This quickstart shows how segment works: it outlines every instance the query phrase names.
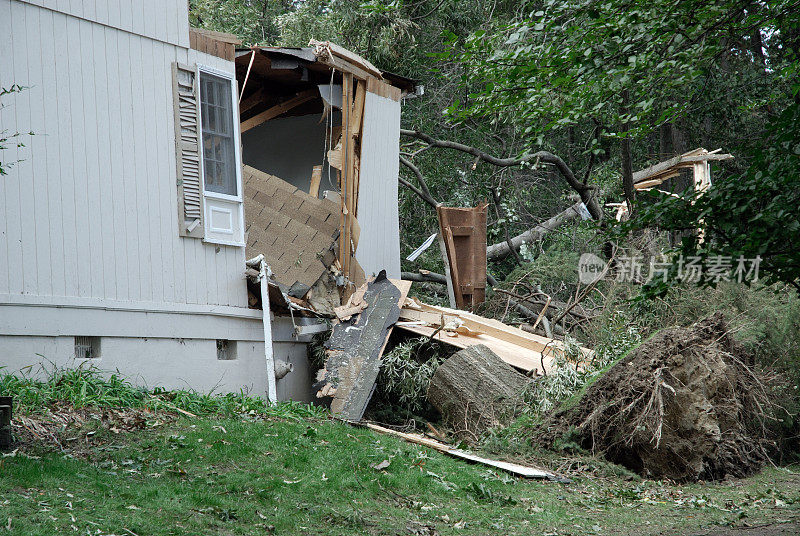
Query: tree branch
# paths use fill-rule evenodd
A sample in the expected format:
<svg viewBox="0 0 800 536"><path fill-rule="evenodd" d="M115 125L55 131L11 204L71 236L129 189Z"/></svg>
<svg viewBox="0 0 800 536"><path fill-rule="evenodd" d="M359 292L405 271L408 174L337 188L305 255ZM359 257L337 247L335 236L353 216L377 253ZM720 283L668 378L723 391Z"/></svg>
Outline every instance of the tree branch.
<svg viewBox="0 0 800 536"><path fill-rule="evenodd" d="M401 272L401 279L404 280L416 282L430 282L442 284L446 284L446 278L444 275L432 272L426 271L424 272Z"/></svg>
<svg viewBox="0 0 800 536"><path fill-rule="evenodd" d="M444 275L426 271L425 273L405 272L401 272L401 279L417 282L431 282L435 283L446 284L446 279ZM509 295L508 300L519 314L530 319L537 319L543 307L539 304L533 304L541 310L536 311L524 305L514 298ZM499 284L496 279L487 273L487 282L493 287L497 287ZM557 334L564 335L564 331L558 326L553 326L553 331Z"/></svg>
<svg viewBox="0 0 800 536"><path fill-rule="evenodd" d="M478 149L461 143L436 139L423 132L405 129L401 129L401 135L412 137L423 141L434 147L453 149L467 153L496 166L503 167L516 166L531 162L543 162L555 165L564 179L578 194L594 219L600 221L603 216L602 210L594 195L595 187L583 184L574 174L567 164L558 156L547 151L539 151L535 153L523 155L519 157L499 158Z"/></svg>
<svg viewBox="0 0 800 536"><path fill-rule="evenodd" d="M511 255L511 246L515 251L519 250L523 243L531 243L542 239L548 233L552 231L568 221L578 218L580 202L578 202L534 227L506 241L500 242L487 247L487 260L494 261L504 258Z"/></svg>
<svg viewBox="0 0 800 536"><path fill-rule="evenodd" d="M421 188L418 188L399 176L399 182L413 191L422 199L435 209L440 204L432 195L429 190L423 175L419 168L412 163L402 155L398 156L400 162L414 173Z"/></svg>

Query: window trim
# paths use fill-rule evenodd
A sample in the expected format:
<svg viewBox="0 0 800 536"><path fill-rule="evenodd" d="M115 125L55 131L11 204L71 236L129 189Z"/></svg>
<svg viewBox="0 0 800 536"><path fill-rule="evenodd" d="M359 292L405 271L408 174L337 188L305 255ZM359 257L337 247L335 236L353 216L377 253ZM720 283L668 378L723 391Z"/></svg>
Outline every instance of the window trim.
<svg viewBox="0 0 800 536"><path fill-rule="evenodd" d="M229 202L238 203L239 222L240 240L211 239L208 237L211 223L205 213L208 207L204 207L204 214L203 223L205 230L203 241L216 244L242 247L246 246L244 236L244 200L242 169L241 133L239 126L239 115L237 85L235 74L217 69L208 65L197 63L196 68L196 75L198 86L198 93L197 97L200 152L200 172L204 199L215 199ZM203 73L215 76L229 81L231 92L231 109L233 116L232 128L234 133L233 139L234 143L234 164L236 175L237 196L208 191L205 186L205 172L203 138L201 82L201 77Z"/></svg>

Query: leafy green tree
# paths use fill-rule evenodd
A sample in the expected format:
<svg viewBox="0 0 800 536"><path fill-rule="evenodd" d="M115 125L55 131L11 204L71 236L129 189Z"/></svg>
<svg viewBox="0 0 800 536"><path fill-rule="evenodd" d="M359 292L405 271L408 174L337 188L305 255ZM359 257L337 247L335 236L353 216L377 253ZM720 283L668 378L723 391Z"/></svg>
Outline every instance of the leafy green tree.
<svg viewBox="0 0 800 536"><path fill-rule="evenodd" d="M290 0L189 0L190 23L195 27L231 33L238 36L246 45L263 44L276 44L280 37L280 31L277 23L280 15L288 11L294 3Z"/></svg>
<svg viewBox="0 0 800 536"><path fill-rule="evenodd" d="M764 2L713 2L674 0L582 0L578 2L540 0L523 3L522 14L507 23L500 22L471 34L455 57L465 64L463 83L469 94L449 108L449 115L456 120L473 117L521 124L529 145L546 145L562 133L583 138L581 145L589 167L609 149L602 141L619 140L619 160L627 199L633 202L631 142L640 139L664 125L704 111L700 108L714 91L713 82L720 71L729 79L740 77L744 71L760 73L758 77L744 76L748 86L738 88L738 95L758 93L763 103L769 103L786 90L769 72L778 70L783 59L779 52L764 58L764 47L781 48L781 41L796 33L797 5L789 0L768 0Z"/></svg>
<svg viewBox="0 0 800 536"><path fill-rule="evenodd" d="M648 227L656 227L666 231L678 231L686 233L680 245L673 253L673 259L680 253L685 258L698 257L705 262L712 258L725 257L734 271L740 258L750 261L760 258L758 276L768 284L781 283L792 285L800 293L800 171L800 85L794 100L763 133L759 146L753 150L750 168L740 175L716 182L712 188L703 194L687 193L677 198L652 191L653 202L644 206L633 220L619 226L616 239ZM664 295L678 274L679 266L676 260L666 281L662 278L653 279L645 288L645 295ZM706 270L698 283L713 287L720 281ZM693 231L698 227L704 228L702 235ZM752 273L745 281L749 283L756 274ZM748 270L754 266L749 262Z"/></svg>

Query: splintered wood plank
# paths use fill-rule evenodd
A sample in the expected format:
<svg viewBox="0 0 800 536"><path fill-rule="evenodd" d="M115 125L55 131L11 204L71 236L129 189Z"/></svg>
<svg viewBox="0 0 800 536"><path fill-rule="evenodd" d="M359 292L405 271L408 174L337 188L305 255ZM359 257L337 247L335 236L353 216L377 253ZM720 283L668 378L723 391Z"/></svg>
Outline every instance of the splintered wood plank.
<svg viewBox="0 0 800 536"><path fill-rule="evenodd" d="M382 354L393 326L399 317L401 305L411 285L403 284L399 289L382 271L375 280L366 285L362 296L358 299L366 305L363 312L335 325L328 343L328 358L319 383L315 385L317 397L332 396L331 411L336 417L349 421L360 421L371 397L380 367Z"/></svg>
<svg viewBox="0 0 800 536"><path fill-rule="evenodd" d="M310 196L317 198L319 193L319 188L321 180L322 170L322 166L318 165L319 166L313 166L309 192Z"/></svg>
<svg viewBox="0 0 800 536"><path fill-rule="evenodd" d="M356 81L355 94L352 112L350 119L350 132L352 143L351 149L352 155L352 174L351 187L353 195L353 199L351 209L352 217L357 217L358 213L360 172L360 160L361 156L360 149L361 145L360 140L361 135L366 94L366 85L364 81ZM357 248L357 243L353 248L354 255Z"/></svg>
<svg viewBox="0 0 800 536"><path fill-rule="evenodd" d="M480 344L487 346L505 362L527 373L534 373L541 376L552 372L554 357L549 354L543 357L542 353L518 346L498 338L482 333L478 333L474 335L466 335L454 332L441 330L437 327L427 326L416 324L411 321L399 321L396 327L424 337L428 337L440 342L463 349Z"/></svg>
<svg viewBox="0 0 800 536"><path fill-rule="evenodd" d="M522 370L539 374L549 373L557 355L563 355L565 348L563 342L527 332L493 319L488 319L469 312L430 305L412 300L407 300L400 314L401 321L397 323L397 327L422 336L430 337L447 344L460 348L465 348L479 344L485 344L507 363ZM592 357L592 350L581 348L586 360Z"/></svg>
<svg viewBox="0 0 800 536"><path fill-rule="evenodd" d="M363 116L366 93L366 83L360 80L357 84L355 95L354 111L353 116L351 121L353 136L357 137L361 135L363 120Z"/></svg>
<svg viewBox="0 0 800 536"><path fill-rule="evenodd" d="M405 433L387 428L371 423L363 423L368 428L377 432L397 437L412 443L432 448L445 454L472 462L494 467L510 473L528 478L539 478L554 481L568 483L568 479L551 472L530 466L485 458L420 435Z"/></svg>

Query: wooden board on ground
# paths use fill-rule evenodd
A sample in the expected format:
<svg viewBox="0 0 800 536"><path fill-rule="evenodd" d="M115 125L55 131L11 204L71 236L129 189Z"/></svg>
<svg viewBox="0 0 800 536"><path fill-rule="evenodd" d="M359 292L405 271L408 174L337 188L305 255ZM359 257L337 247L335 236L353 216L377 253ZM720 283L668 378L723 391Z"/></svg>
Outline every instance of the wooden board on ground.
<svg viewBox="0 0 800 536"><path fill-rule="evenodd" d="M373 392L381 362L381 358L393 326L399 317L400 308L410 288L410 282L388 280L383 270L378 276L354 293L348 305L352 306L363 301L365 307L361 313L354 311L349 319L335 324L328 342L328 356L325 367L318 378L319 382L314 386L318 398L332 396L331 409L334 416L349 421L360 421Z"/></svg>
<svg viewBox="0 0 800 536"><path fill-rule="evenodd" d="M533 467L510 462L488 459L420 435L401 432L370 423L363 423L366 427L374 431L400 438L408 442L432 448L448 455L469 461L497 468L515 475L530 478L536 478L565 483L570 483L569 479L548 471Z"/></svg>

